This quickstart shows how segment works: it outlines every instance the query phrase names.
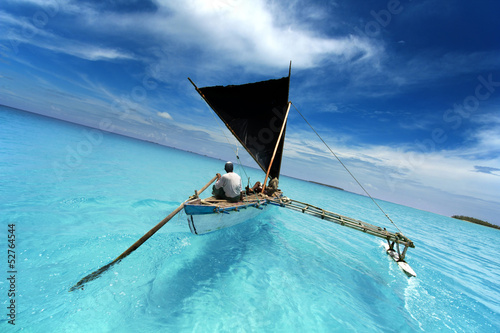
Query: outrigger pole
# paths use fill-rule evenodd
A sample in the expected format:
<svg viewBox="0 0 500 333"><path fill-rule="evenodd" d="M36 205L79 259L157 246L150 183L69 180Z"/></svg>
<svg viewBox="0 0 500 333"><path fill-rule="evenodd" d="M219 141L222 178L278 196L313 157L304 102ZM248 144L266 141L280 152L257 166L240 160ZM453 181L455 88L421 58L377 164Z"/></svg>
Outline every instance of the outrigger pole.
<svg viewBox="0 0 500 333"><path fill-rule="evenodd" d="M287 197L273 197L268 199L268 203L281 207L304 213L315 217L360 231L386 240L387 244L386 248L387 252L398 264L405 272L407 275L416 276L416 274L404 260L408 248L415 248L414 243L407 237L400 233L392 233L383 228L358 220L331 212L309 204L287 198ZM400 249L400 245L404 247L402 252Z"/></svg>
<svg viewBox="0 0 500 333"><path fill-rule="evenodd" d="M73 291L77 289L83 289L85 283L89 282L96 279L103 273L119 262L130 254L138 248L145 242L162 227L173 218L176 214L182 210L186 201L185 201L154 227L131 246L124 252L114 260L111 262L95 271L81 279L79 282L69 289L69 292ZM198 191L195 191L195 198L200 194L214 182L217 177L214 177L202 188Z"/></svg>

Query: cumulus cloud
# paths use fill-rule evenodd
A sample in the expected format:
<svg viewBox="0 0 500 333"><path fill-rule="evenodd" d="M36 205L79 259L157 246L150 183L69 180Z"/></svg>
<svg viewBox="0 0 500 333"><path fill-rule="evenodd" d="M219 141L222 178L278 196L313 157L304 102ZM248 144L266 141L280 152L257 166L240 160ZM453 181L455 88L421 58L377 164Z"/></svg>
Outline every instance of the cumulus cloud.
<svg viewBox="0 0 500 333"><path fill-rule="evenodd" d="M373 184L378 190L372 195L398 201L398 196L404 197L411 194L404 192L411 188L426 187L429 192L436 191L450 195L465 195L488 201L495 201L500 187L500 177L494 177L500 163L500 157L496 155L482 156L477 156L476 152L484 150L482 142L476 142L467 147L462 147L456 150L422 151L413 146L406 144L402 144L398 146L390 146L363 144L356 144L350 139L345 140L340 137L322 133L322 137L353 173L365 183ZM309 131L288 131L285 147L285 155L290 159L314 161L318 170L324 170L325 176L338 163L335 158L315 135ZM345 179L340 178L338 173L330 173L330 182L334 183L353 191L359 191L358 188L348 186ZM341 177L350 177L347 173Z"/></svg>
<svg viewBox="0 0 500 333"><path fill-rule="evenodd" d="M156 2L156 10L146 11L103 11L87 3L80 3L73 1L60 1L48 4L37 0L25 0L29 4L51 9L51 13L56 15L71 15L80 27L85 27L89 34L99 33L100 37L117 35L126 36L143 47L137 47L137 52L142 52L153 44L164 45L168 51L158 56L149 54L143 58L133 53L132 49L124 50L112 45L112 38L98 45L90 44L63 36L52 34L49 29L38 29L26 20L3 14L2 21L19 27L18 32L28 25L37 38L27 38L20 32L9 37L17 43L28 43L54 52L63 53L91 61L135 60L144 61L149 57L158 57L155 61L160 73L175 71L175 67L188 66L187 62L202 61L206 63L205 67L222 66L242 66L251 71L260 71L286 67L291 59L295 68L312 68L327 62L358 62L364 59L377 58L382 51L381 47L369 40L350 35L334 37L319 33L317 29L303 25L297 15L288 8L260 0L253 1L227 0L208 1L198 0L179 2L160 0ZM178 48L192 51L189 59L177 58Z"/></svg>
<svg viewBox="0 0 500 333"><path fill-rule="evenodd" d="M377 48L367 41L350 36L336 38L325 36L321 36L294 23L293 16L286 20L281 17L288 14L285 8L274 9L263 1L229 1L227 6L221 8L202 0L187 2L188 6L184 2L159 1L161 8L160 13L164 14L168 13L168 18L161 17L162 21L155 21L156 28L169 35L175 35L181 39L186 40L199 46L208 47L220 56L242 64L246 63L282 67L292 58L297 68L312 67L331 57L338 59L350 59L356 57L369 57L377 53Z"/></svg>
<svg viewBox="0 0 500 333"><path fill-rule="evenodd" d="M193 57L203 55L213 63L221 63L255 68L259 66L283 68L292 60L295 68L308 68L317 66L325 61L344 62L348 60L368 59L377 55L381 48L368 40L349 35L338 37L333 37L319 34L316 30L302 26L299 19L285 7L277 8L263 0L249 1L230 0L224 1L211 1L195 0L178 2L174 1L158 0L156 11L140 12L100 12L83 5L82 12L76 19L87 25L90 30L124 34L132 38L137 38L139 42L147 34L149 40L161 42L176 40L175 44L170 43L170 47L191 49ZM72 8L77 5L73 3L70 7L67 3L64 8Z"/></svg>
<svg viewBox="0 0 500 333"><path fill-rule="evenodd" d="M172 116L167 112L157 112L157 115L168 120L173 120Z"/></svg>

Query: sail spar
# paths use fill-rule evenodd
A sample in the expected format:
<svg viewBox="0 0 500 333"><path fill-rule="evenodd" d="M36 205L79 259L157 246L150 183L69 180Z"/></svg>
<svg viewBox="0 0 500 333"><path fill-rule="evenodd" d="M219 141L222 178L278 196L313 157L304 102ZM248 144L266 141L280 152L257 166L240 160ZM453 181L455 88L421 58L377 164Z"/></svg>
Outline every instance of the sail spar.
<svg viewBox="0 0 500 333"><path fill-rule="evenodd" d="M197 89L202 96L242 145L254 159L263 171L267 172L272 159L273 153L279 138L279 143L270 172L271 179L275 177L279 178L286 126L280 139L279 135L285 121L285 116L288 105L289 77L239 85L217 86L206 87Z"/></svg>

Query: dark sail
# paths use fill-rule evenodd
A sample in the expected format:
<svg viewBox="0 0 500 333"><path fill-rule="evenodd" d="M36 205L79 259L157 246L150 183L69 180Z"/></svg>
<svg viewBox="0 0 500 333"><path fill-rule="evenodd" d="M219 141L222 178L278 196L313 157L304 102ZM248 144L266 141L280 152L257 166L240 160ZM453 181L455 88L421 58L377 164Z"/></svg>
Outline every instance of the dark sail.
<svg viewBox="0 0 500 333"><path fill-rule="evenodd" d="M267 172L286 114L288 103L289 77L284 78L240 85L204 87L199 89L206 101L255 160L265 173ZM284 130L270 172L270 178L279 177L285 134Z"/></svg>

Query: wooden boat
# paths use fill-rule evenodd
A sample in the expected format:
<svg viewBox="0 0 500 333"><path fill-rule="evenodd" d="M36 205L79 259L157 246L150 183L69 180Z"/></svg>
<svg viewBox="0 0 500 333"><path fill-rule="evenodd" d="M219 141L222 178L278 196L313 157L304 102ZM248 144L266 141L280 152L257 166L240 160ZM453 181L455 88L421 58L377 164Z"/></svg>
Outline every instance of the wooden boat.
<svg viewBox="0 0 500 333"><path fill-rule="evenodd" d="M200 88L190 79L189 80L201 96L223 122L229 130L266 174L261 193L244 196L241 201L234 203L212 197L201 199L196 194L184 203L184 211L187 216L190 231L197 235L215 231L232 226L250 220L272 205L286 208L297 211L364 232L387 240L386 251L409 276L416 276L415 272L404 260L408 247L415 247L412 241L400 233L393 233L374 225L344 216L304 203L287 198L278 190L270 196L265 193L267 179L279 179L286 128L286 123L291 103L288 99L291 66L288 77L277 79L239 85L215 86ZM393 222L371 196L367 193L380 210ZM400 252L400 244L405 248Z"/></svg>
<svg viewBox="0 0 500 333"><path fill-rule="evenodd" d="M242 201L233 203L226 200L217 199L213 196L203 200L198 198L188 201L184 206L184 210L188 217L188 223L190 230L193 234L199 235L229 227L253 219L263 211L269 207L267 196L260 193L255 195L244 198Z"/></svg>
<svg viewBox="0 0 500 333"><path fill-rule="evenodd" d="M282 155L283 151L287 118L291 103L288 100L290 70L288 77L240 85L218 86L199 88L189 79L201 96L220 118L235 137L266 174L263 184L267 183L267 179L279 179ZM232 226L254 218L266 208L270 199L279 197L283 194L279 191L274 191L272 196L267 195L264 184L262 192L249 195L244 193L241 201L234 203L212 197L202 200L196 196L185 203L184 210L188 217L189 230L194 234L201 234Z"/></svg>

